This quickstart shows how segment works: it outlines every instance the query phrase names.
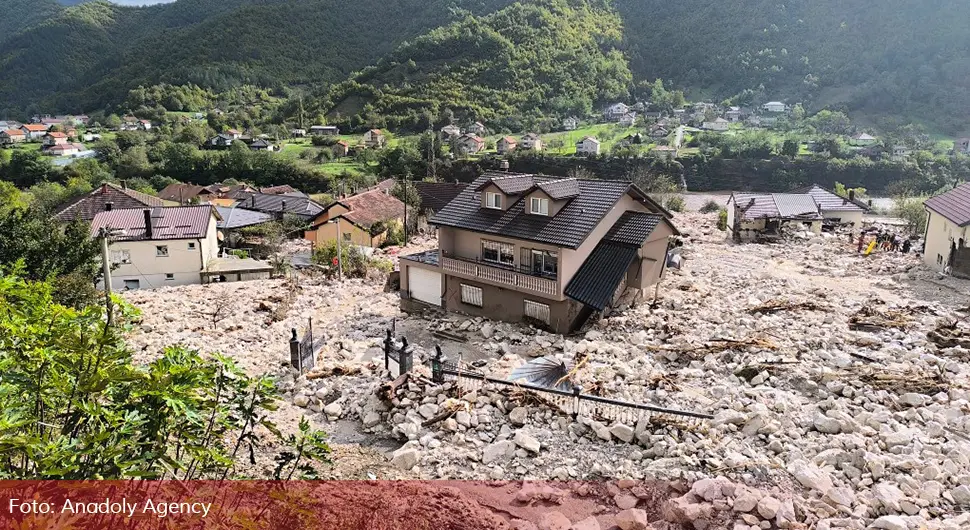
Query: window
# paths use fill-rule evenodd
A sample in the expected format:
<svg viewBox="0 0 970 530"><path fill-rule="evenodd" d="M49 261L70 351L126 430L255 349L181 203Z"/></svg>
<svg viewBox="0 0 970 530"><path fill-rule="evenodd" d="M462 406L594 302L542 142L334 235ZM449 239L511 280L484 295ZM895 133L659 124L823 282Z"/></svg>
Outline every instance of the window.
<svg viewBox="0 0 970 530"><path fill-rule="evenodd" d="M501 194L493 192L486 192L486 207L494 209L502 209L502 198Z"/></svg>
<svg viewBox="0 0 970 530"><path fill-rule="evenodd" d="M196 243L192 242L189 242L188 245L188 250L192 251L196 249Z"/></svg>
<svg viewBox="0 0 970 530"><path fill-rule="evenodd" d="M538 303L530 300L524 300L524 312L526 317L547 324L550 322L550 305Z"/></svg>
<svg viewBox="0 0 970 530"><path fill-rule="evenodd" d="M532 272L539 275L555 277L558 271L558 262L557 253L552 251L538 250L532 249Z"/></svg>
<svg viewBox="0 0 970 530"><path fill-rule="evenodd" d="M514 245L492 241L482 240L482 260L509 266L514 266Z"/></svg>
<svg viewBox="0 0 970 530"><path fill-rule="evenodd" d="M175 278L173 273L166 273L165 276L165 280L168 281L174 281Z"/></svg>
<svg viewBox="0 0 970 530"><path fill-rule="evenodd" d="M159 257L167 257L169 254L167 245L159 245L157 246L156 247L156 256Z"/></svg>
<svg viewBox="0 0 970 530"><path fill-rule="evenodd" d="M464 284L461 284L461 301L462 303L479 307L483 307L483 292L481 288Z"/></svg>
<svg viewBox="0 0 970 530"><path fill-rule="evenodd" d="M347 242L350 242L351 240L352 234L349 232L345 232L341 235L343 235L343 240Z"/></svg>
<svg viewBox="0 0 970 530"><path fill-rule="evenodd" d="M139 280L124 280L124 289L127 290L134 290L139 289L140 285L140 284Z"/></svg>
<svg viewBox="0 0 970 530"><path fill-rule="evenodd" d="M116 264L131 264L130 251L128 250L115 250L111 252L111 263Z"/></svg>
<svg viewBox="0 0 970 530"><path fill-rule="evenodd" d="M542 198L532 198L530 212L533 214L548 215L549 207L549 200Z"/></svg>

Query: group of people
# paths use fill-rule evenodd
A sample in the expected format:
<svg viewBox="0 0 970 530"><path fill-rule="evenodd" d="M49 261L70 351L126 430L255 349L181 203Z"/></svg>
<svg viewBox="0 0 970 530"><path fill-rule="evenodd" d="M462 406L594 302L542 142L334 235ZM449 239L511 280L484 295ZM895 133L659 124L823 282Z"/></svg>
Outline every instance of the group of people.
<svg viewBox="0 0 970 530"><path fill-rule="evenodd" d="M884 230L875 229L868 231L862 231L859 235L857 246L857 252L861 253L867 250L874 240L875 246L873 250L878 249L888 252L896 252L909 253L912 248L911 240L900 235Z"/></svg>

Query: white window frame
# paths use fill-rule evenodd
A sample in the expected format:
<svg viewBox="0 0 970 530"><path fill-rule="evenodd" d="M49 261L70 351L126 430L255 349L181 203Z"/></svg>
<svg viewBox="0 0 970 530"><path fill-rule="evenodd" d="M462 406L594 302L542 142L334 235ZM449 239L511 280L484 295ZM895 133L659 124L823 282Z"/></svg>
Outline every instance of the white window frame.
<svg viewBox="0 0 970 530"><path fill-rule="evenodd" d="M538 215L549 216L549 199L544 198L540 197L532 197L530 201L530 213Z"/></svg>
<svg viewBox="0 0 970 530"><path fill-rule="evenodd" d="M167 257L169 256L169 252L168 245L156 245L156 257Z"/></svg>
<svg viewBox="0 0 970 530"><path fill-rule="evenodd" d="M131 264L130 250L125 249L118 250L111 250L111 264Z"/></svg>
<svg viewBox="0 0 970 530"><path fill-rule="evenodd" d="M486 208L495 209L502 209L502 203L501 194L496 192L486 192L485 197L485 204ZM495 199L495 201L492 200Z"/></svg>
<svg viewBox="0 0 970 530"><path fill-rule="evenodd" d="M461 302L464 304L470 305L478 307L483 307L483 288L465 284L460 284L461 292Z"/></svg>
<svg viewBox="0 0 970 530"><path fill-rule="evenodd" d="M175 276L174 273L165 273L165 281L173 281L175 280Z"/></svg>
<svg viewBox="0 0 970 530"><path fill-rule="evenodd" d="M515 245L492 240L482 239L481 242L481 261L488 263L493 263L501 266L514 267L515 263ZM485 249L493 245L499 259L495 260L489 259L485 257ZM510 261L502 261L503 254L511 257Z"/></svg>
<svg viewBox="0 0 970 530"><path fill-rule="evenodd" d="M524 315L529 318L539 321L548 325L550 322L550 307L548 304L544 304L526 299L524 302Z"/></svg>
<svg viewBox="0 0 970 530"><path fill-rule="evenodd" d="M188 250L192 251L196 250L196 243L194 242L188 242Z"/></svg>

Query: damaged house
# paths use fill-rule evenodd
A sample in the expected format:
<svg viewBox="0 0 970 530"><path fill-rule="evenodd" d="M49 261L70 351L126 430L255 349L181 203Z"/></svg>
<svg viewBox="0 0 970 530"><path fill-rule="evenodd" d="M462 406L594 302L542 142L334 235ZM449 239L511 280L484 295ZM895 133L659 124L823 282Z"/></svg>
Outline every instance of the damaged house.
<svg viewBox="0 0 970 530"><path fill-rule="evenodd" d="M636 294L659 281L664 272L670 236L678 234L669 213L630 182L547 177L527 174L487 173L468 186L429 221L439 229L439 249L403 257L400 263L402 309L420 310L428 306L505 321L527 321L563 334L580 328L593 313L610 311L624 294Z"/></svg>
<svg viewBox="0 0 970 530"><path fill-rule="evenodd" d="M812 186L794 191L795 194L808 194L815 200L826 223L840 224L855 227L862 227L864 213L869 213L870 209L868 205L856 199L855 190L848 190L848 197L843 197L817 184L813 184Z"/></svg>
<svg viewBox="0 0 970 530"><path fill-rule="evenodd" d="M735 241L771 239L780 236L783 226L796 230L808 230L819 235L822 228L823 217L814 198L808 194L777 194L733 193L727 203L727 229Z"/></svg>

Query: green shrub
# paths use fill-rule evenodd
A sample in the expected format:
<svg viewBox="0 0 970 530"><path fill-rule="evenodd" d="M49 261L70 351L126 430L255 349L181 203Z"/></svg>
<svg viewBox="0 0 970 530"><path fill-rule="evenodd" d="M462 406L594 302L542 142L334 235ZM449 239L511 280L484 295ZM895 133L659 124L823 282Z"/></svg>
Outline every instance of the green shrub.
<svg viewBox="0 0 970 530"><path fill-rule="evenodd" d="M727 231L727 220L728 214L727 210L723 208L719 210L718 215L717 229L723 231Z"/></svg>
<svg viewBox="0 0 970 530"><path fill-rule="evenodd" d="M58 277L53 280L53 286L52 297L55 302L64 306L80 310L90 306L97 305L100 301L99 293L95 287L92 278L83 273L77 272Z"/></svg>
<svg viewBox="0 0 970 530"><path fill-rule="evenodd" d="M667 209L674 212L683 212L685 208L686 204L684 198L680 196L671 196L666 200L665 207Z"/></svg>
<svg viewBox="0 0 970 530"><path fill-rule="evenodd" d="M721 210L721 206L717 202L713 200L709 200L700 208L699 212L707 214L717 212Z"/></svg>

